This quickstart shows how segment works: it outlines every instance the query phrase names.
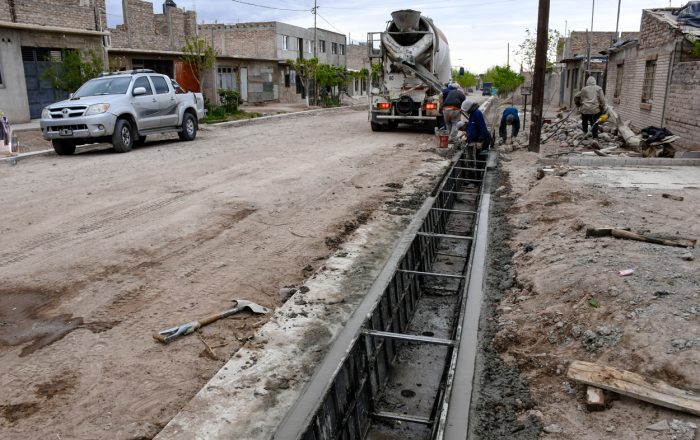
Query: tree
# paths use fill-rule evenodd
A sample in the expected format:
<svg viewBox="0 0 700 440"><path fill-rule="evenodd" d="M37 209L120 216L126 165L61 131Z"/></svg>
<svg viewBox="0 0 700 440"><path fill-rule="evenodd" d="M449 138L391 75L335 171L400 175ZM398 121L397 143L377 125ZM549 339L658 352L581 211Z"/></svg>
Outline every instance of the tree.
<svg viewBox="0 0 700 440"><path fill-rule="evenodd" d="M314 57L312 58L298 58L295 60L287 59L286 62L296 73L301 79L303 83L306 96L306 105L309 106L309 97L310 81L315 79L316 72L318 64L318 58Z"/></svg>
<svg viewBox="0 0 700 440"><path fill-rule="evenodd" d="M184 53L178 58L188 65L201 91L202 77L203 74L214 67L218 53L206 39L197 37L185 36L184 47L180 50Z"/></svg>
<svg viewBox="0 0 700 440"><path fill-rule="evenodd" d="M318 86L324 88L330 88L330 100L326 100L325 104L332 105L336 102L335 99L334 91L337 86L339 88L348 82L348 75L345 67L333 65L322 64L317 66L316 73L316 78Z"/></svg>
<svg viewBox="0 0 700 440"><path fill-rule="evenodd" d="M535 59L537 36L531 32L529 28L526 28L524 41L519 44L516 54L520 59L521 63L524 65L528 72L533 72L535 65ZM551 70L556 61L557 53L562 36L560 32L550 28L549 33L547 49L547 70Z"/></svg>
<svg viewBox="0 0 700 440"><path fill-rule="evenodd" d="M104 67L102 56L95 49L90 49L82 53L76 49L68 49L63 52L61 61L53 64L41 74L41 78L50 82L53 88L70 93L74 92L87 81L96 77L103 71Z"/></svg>
<svg viewBox="0 0 700 440"><path fill-rule="evenodd" d="M524 77L518 74L506 66L493 66L487 70L483 77L483 82L491 82L498 90L499 95L503 96L513 92L523 83Z"/></svg>
<svg viewBox="0 0 700 440"><path fill-rule="evenodd" d="M467 88L475 86L477 83L477 79L476 75L470 72L465 70L463 75L459 75L459 69L452 69L452 76L453 80L457 83L463 88L467 89Z"/></svg>

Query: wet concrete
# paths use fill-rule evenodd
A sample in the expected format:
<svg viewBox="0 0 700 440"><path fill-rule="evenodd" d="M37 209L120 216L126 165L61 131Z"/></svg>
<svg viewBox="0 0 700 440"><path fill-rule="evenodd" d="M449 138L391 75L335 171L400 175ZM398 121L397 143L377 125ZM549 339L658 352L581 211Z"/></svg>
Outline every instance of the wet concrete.
<svg viewBox="0 0 700 440"><path fill-rule="evenodd" d="M506 291L514 286L516 275L512 265L512 252L508 245L510 238L510 226L507 219L507 211L511 203L507 198L495 197L492 202L490 221L489 245L487 257L487 270L483 305L480 323L480 338L471 407L468 439L473 440L519 439L524 440L538 439L541 429L541 422L534 417L522 416L535 405L529 390L527 381L521 377L518 370L502 362L497 351L492 347L492 340L498 330L496 309ZM508 184L508 177L500 174L494 187Z"/></svg>

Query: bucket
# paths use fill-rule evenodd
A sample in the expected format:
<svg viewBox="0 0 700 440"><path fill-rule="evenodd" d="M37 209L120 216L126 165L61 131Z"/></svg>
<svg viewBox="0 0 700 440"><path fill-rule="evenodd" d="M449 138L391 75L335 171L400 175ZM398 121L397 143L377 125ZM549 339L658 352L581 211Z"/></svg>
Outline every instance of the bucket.
<svg viewBox="0 0 700 440"><path fill-rule="evenodd" d="M444 130L440 130L436 132L436 146L439 148L448 148L449 144L449 134Z"/></svg>

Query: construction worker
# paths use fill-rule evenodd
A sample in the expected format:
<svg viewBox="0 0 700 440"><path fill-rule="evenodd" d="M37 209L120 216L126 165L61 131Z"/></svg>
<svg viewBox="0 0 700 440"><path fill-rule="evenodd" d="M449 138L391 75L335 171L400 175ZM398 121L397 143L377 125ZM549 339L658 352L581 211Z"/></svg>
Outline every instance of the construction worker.
<svg viewBox="0 0 700 440"><path fill-rule="evenodd" d="M440 108L438 112L438 124L441 129L445 129L445 125L443 111L444 102L449 92L457 88L455 83L450 82L445 85L441 92L441 103Z"/></svg>
<svg viewBox="0 0 700 440"><path fill-rule="evenodd" d="M520 122L517 108L511 107L507 107L503 112L499 128L499 134L502 139L503 143L505 144L507 140L507 126L510 125L511 127L511 140L517 136L520 128Z"/></svg>
<svg viewBox="0 0 700 440"><path fill-rule="evenodd" d="M466 98L465 94L459 86L457 86L448 93L443 103L443 115L446 127L449 134L449 142L454 143L457 138L458 130L457 123L460 121L461 117L460 107Z"/></svg>
<svg viewBox="0 0 700 440"><path fill-rule="evenodd" d="M598 129L598 124L595 123L606 110L607 106L603 90L597 84L595 76L589 76L585 86L574 96L574 101L581 114L582 120L582 128L584 133L587 134L589 129L589 123L592 127L592 137L597 139Z"/></svg>
<svg viewBox="0 0 700 440"><path fill-rule="evenodd" d="M467 122L464 126L467 136L467 143L480 143L481 147L479 153L483 155L487 153L489 149L492 140L482 112L479 109L479 104L467 99L462 102L461 110L468 118Z"/></svg>

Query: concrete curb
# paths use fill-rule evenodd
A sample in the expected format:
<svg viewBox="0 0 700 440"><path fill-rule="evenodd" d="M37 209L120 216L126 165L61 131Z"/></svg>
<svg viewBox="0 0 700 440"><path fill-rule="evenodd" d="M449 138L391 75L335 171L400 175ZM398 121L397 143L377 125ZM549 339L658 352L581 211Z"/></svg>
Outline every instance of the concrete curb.
<svg viewBox="0 0 700 440"><path fill-rule="evenodd" d="M14 165L18 161L31 158L38 157L42 156L55 155L55 150L43 150L41 151L31 152L17 155L15 156L9 156L0 158L0 163L4 162L8 162Z"/></svg>
<svg viewBox="0 0 700 440"><path fill-rule="evenodd" d="M645 167L668 166L700 166L700 159L652 158L613 157L612 157L569 157L571 158L548 159L541 159L537 162L543 165L560 165L583 166L616 167Z"/></svg>
<svg viewBox="0 0 700 440"><path fill-rule="evenodd" d="M326 112L339 112L355 108L363 108L369 106L366 104L358 104L354 105L330 108L315 109L297 112L284 113L280 114L242 120L222 122L219 123L205 124L214 127L230 127L254 125L270 122L280 119L299 117L307 117Z"/></svg>

